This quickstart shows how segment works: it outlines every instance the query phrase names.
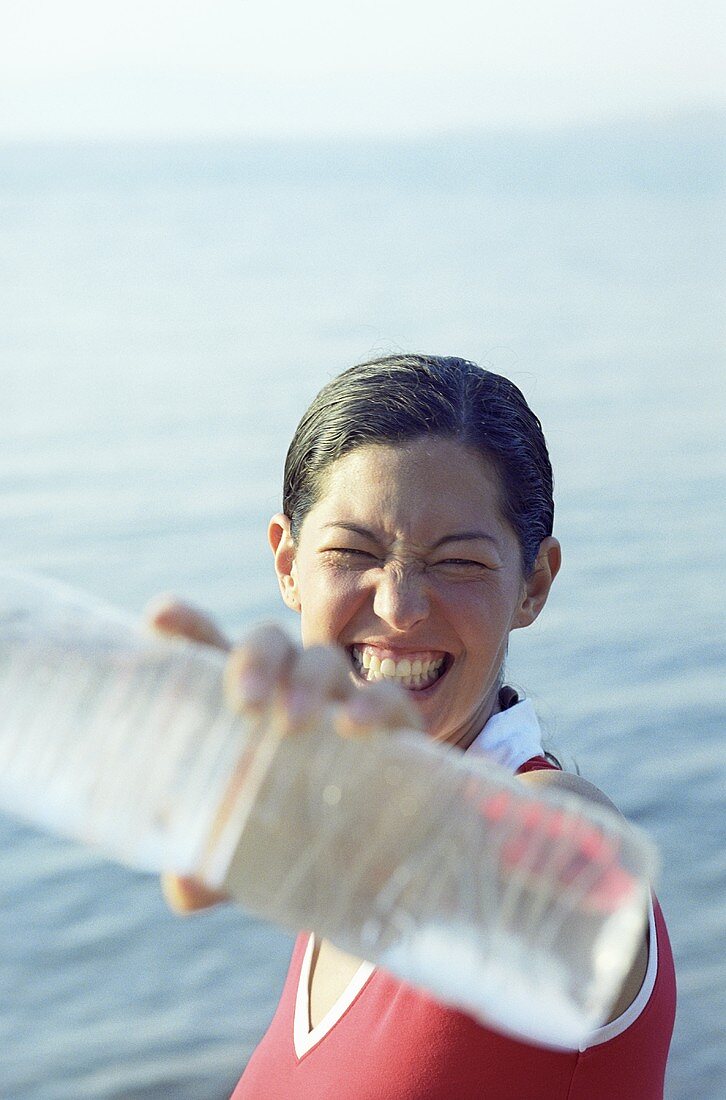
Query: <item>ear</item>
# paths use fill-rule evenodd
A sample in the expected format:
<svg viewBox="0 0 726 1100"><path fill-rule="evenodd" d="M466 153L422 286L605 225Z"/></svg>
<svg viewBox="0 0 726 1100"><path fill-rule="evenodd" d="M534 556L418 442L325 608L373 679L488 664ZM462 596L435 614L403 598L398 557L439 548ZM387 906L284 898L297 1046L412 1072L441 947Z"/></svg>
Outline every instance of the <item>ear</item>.
<svg viewBox="0 0 726 1100"><path fill-rule="evenodd" d="M525 581L522 599L513 623L513 629L529 626L538 617L546 602L553 582L560 568L561 562L561 548L557 539L551 536L544 539L541 543L533 569Z"/></svg>
<svg viewBox="0 0 726 1100"><path fill-rule="evenodd" d="M290 529L290 519L282 513L277 513L270 521L268 528L268 539L273 552L275 563L275 568L282 597L286 605L293 610L300 612L301 606L298 587L295 554L295 548Z"/></svg>

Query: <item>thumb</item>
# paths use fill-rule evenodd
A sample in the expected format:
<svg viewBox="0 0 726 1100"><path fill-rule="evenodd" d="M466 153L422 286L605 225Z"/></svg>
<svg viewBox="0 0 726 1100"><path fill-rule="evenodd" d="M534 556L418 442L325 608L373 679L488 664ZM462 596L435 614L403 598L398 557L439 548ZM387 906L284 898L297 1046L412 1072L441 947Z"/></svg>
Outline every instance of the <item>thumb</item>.
<svg viewBox="0 0 726 1100"><path fill-rule="evenodd" d="M221 892L211 890L194 879L178 876L168 873L161 875L162 891L169 907L176 912L185 914L207 908L229 899Z"/></svg>

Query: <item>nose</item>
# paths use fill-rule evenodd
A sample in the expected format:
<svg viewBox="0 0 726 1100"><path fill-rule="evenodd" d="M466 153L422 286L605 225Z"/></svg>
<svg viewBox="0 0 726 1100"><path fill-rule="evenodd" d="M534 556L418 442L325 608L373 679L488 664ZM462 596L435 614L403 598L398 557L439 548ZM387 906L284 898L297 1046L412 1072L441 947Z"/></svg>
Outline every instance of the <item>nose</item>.
<svg viewBox="0 0 726 1100"><path fill-rule="evenodd" d="M407 631L427 617L429 613L429 604L425 577L417 571L403 568L390 563L381 572L377 581L374 595L373 608L375 614L392 628L399 631Z"/></svg>

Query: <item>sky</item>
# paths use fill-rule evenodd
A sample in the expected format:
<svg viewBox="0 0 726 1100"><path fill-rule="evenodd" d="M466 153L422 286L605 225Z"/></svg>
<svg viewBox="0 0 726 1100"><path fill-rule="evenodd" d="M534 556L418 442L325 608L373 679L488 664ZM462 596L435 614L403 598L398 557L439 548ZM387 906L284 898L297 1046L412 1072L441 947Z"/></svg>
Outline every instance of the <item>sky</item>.
<svg viewBox="0 0 726 1100"><path fill-rule="evenodd" d="M106 0L25 0L5 5L0 20L0 139L148 138L376 134L424 134L489 127L550 126L726 105L725 77L726 5L720 0L507 0L494 5L486 0L222 0Z"/></svg>

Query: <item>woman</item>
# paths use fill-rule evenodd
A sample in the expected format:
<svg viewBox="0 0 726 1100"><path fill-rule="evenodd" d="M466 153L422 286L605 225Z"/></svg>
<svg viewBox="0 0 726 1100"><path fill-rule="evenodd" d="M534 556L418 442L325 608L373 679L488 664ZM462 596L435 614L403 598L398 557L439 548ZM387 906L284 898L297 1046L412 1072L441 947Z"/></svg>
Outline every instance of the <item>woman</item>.
<svg viewBox="0 0 726 1100"><path fill-rule="evenodd" d="M273 627L260 628L230 656L228 686L234 705L254 712L275 693L285 702L290 728L304 728L333 702L341 734L412 725L462 751L487 754L530 783L554 783L610 806L609 799L581 777L564 773L544 752L533 707L502 683L509 632L530 625L542 610L560 566L560 547L553 535L552 473L541 426L512 382L460 359L406 356L385 358L351 368L326 386L304 415L288 451L282 513L273 517L268 531L282 598L301 617L302 649ZM661 911L654 900L646 935L609 1021L581 1051L553 1051L503 1036L305 932L298 938L278 1011L234 1093L235 1100L294 1100L298 1098L512 1100L655 1100L663 1095L663 1077L676 1003L672 958ZM154 625L216 645L228 645L210 621L189 607L173 604L155 610ZM167 897L185 911L220 900L190 881L166 879Z"/></svg>

